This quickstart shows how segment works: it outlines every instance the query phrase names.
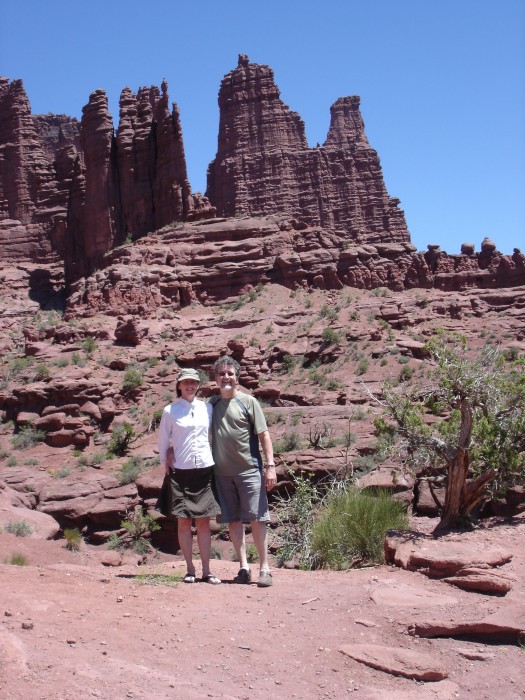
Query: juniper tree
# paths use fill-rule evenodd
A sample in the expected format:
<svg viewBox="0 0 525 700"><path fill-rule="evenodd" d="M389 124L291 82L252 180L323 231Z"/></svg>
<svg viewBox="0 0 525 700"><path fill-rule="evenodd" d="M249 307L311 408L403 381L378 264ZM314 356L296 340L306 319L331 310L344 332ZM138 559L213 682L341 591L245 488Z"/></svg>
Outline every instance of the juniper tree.
<svg viewBox="0 0 525 700"><path fill-rule="evenodd" d="M441 519L437 529L448 529L464 525L470 518L473 510L489 491L500 495L510 485L524 479L525 470L525 362L518 358L505 367L504 358L496 347L487 346L473 357L469 352L465 339L458 336L450 337L440 334L426 346L431 366L425 385L384 386L381 398L375 398L384 408L384 415L375 421L376 431L380 442L389 453L395 452L402 461L418 473L432 477L440 473L445 476L445 502L440 503L430 481L431 491L441 510ZM434 414L433 420L427 420L430 413Z"/></svg>

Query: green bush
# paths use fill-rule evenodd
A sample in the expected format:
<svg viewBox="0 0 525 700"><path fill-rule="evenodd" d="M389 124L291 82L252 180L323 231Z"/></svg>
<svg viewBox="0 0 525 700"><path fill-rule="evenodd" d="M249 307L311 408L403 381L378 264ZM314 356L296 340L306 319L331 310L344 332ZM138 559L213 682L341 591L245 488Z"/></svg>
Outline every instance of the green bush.
<svg viewBox="0 0 525 700"><path fill-rule="evenodd" d="M133 426L129 423L125 422L115 426L112 431L111 439L108 445L107 451L109 455L121 455L125 454L134 435L134 431Z"/></svg>
<svg viewBox="0 0 525 700"><path fill-rule="evenodd" d="M404 382L409 381L412 377L414 373L414 369L410 366L405 364L401 369L400 373L399 374L399 380L400 382Z"/></svg>
<svg viewBox="0 0 525 700"><path fill-rule="evenodd" d="M47 379L51 376L51 372L48 366L41 363L35 366L35 370L34 381L42 381Z"/></svg>
<svg viewBox="0 0 525 700"><path fill-rule="evenodd" d="M16 521L8 521L4 527L5 531L13 534L18 537L22 537L29 536L33 531L32 525L25 520L18 520Z"/></svg>
<svg viewBox="0 0 525 700"><path fill-rule="evenodd" d="M319 517L314 523L312 537L312 547L318 567L339 570L349 569L354 565L384 562L384 539L388 529L408 529L408 520L403 504L393 499L387 491L380 490L364 492L353 488L331 495L323 505Z"/></svg>
<svg viewBox="0 0 525 700"><path fill-rule="evenodd" d="M137 553L144 554L150 550L151 546L148 541L148 538L151 533L160 529L160 525L157 522L156 515L145 515L141 507L137 506L133 512L128 512L125 520L121 522L121 526L125 529L126 533L119 538L121 547L130 547Z"/></svg>
<svg viewBox="0 0 525 700"><path fill-rule="evenodd" d="M143 376L141 372L135 369L129 369L125 372L123 381L122 390L123 392L127 393L136 389L140 387L143 383Z"/></svg>
<svg viewBox="0 0 525 700"><path fill-rule="evenodd" d="M23 554L14 552L10 557L5 559L3 563L19 566L25 566L28 562L27 558Z"/></svg>
<svg viewBox="0 0 525 700"><path fill-rule="evenodd" d="M74 352L72 355L72 361L75 366L80 367L85 367L86 364L86 360L80 356L79 352Z"/></svg>
<svg viewBox="0 0 525 700"><path fill-rule="evenodd" d="M64 532L65 543L64 547L70 551L79 551L82 540L82 536L79 530L75 528L76 529L65 529Z"/></svg>
<svg viewBox="0 0 525 700"><path fill-rule="evenodd" d="M134 482L145 468L147 467L147 461L140 457L133 456L122 465L121 472L118 476L119 482L121 485L125 485Z"/></svg>
<svg viewBox="0 0 525 700"><path fill-rule="evenodd" d="M91 358L97 346L96 340L91 336L87 335L82 343L82 348L87 357Z"/></svg>
<svg viewBox="0 0 525 700"><path fill-rule="evenodd" d="M293 431L292 432L284 434L279 441L274 444L274 452L279 453L287 452L301 448L302 442L300 435L297 432Z"/></svg>
<svg viewBox="0 0 525 700"><path fill-rule="evenodd" d="M45 432L38 430L31 426L23 426L20 430L11 440L11 444L17 449L23 450L24 449L29 449L45 439Z"/></svg>
<svg viewBox="0 0 525 700"><path fill-rule="evenodd" d="M279 541L276 553L277 562L281 566L289 561L296 560L302 570L307 570L315 568L315 557L311 547L311 537L317 509L320 497L316 488L309 478L299 476L289 471L290 479L295 487L291 497L277 496L275 514L278 527Z"/></svg>
<svg viewBox="0 0 525 700"><path fill-rule="evenodd" d="M341 341L340 334L332 328L328 327L322 331L322 340L324 344L331 345L339 345Z"/></svg>
<svg viewBox="0 0 525 700"><path fill-rule="evenodd" d="M364 358L359 361L359 362L355 370L355 374L359 376L364 374L368 370L369 364L369 363L368 359Z"/></svg>

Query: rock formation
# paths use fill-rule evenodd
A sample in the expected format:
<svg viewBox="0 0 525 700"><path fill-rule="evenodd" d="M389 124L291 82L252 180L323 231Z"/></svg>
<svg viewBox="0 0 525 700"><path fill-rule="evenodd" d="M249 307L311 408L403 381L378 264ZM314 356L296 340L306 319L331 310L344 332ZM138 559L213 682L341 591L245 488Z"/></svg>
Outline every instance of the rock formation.
<svg viewBox="0 0 525 700"><path fill-rule="evenodd" d="M78 163L70 211L68 233L69 247L65 262L67 283L88 275L99 268L104 254L124 242L160 228L175 221L191 220L213 215L214 211L201 195L192 195L187 173L178 108L174 103L171 114L168 107L167 83L163 82L161 92L157 87L141 88L136 95L127 87L121 93L119 126L115 137L105 91L95 90L83 111L81 126L81 141L84 158Z"/></svg>
<svg viewBox="0 0 525 700"><path fill-rule="evenodd" d="M0 259L5 262L28 260L39 263L55 262L63 257L68 193L78 146L78 123L69 117L49 115L42 117L33 117L28 99L21 80L9 81L5 78L0 78Z"/></svg>
<svg viewBox="0 0 525 700"><path fill-rule="evenodd" d="M368 144L359 107L359 97L340 98L331 108L331 123L324 146L308 148L303 121L281 101L272 69L264 65L251 64L246 56L240 54L238 67L223 78L219 94L220 120L217 156L209 166L207 195L220 216L253 215L280 213L311 225L345 232L349 240L356 243L410 243L403 212L398 208L399 200L390 198L386 190L377 153Z"/></svg>
<svg viewBox="0 0 525 700"><path fill-rule="evenodd" d="M106 254L97 273L74 284L68 300L67 316L90 315L101 312L113 315L130 314L146 316L160 307L180 308L194 301L211 304L226 300L234 301L251 286L271 282L294 288L340 289L345 286L367 289L385 287L398 292L413 288L435 288L446 292L509 287L517 287L510 293L514 301L502 291L486 294L486 303L480 295L473 301L475 314L481 314L488 305L513 305L522 295L525 282L525 255L504 256L497 252L482 252L472 255L452 255L434 250L417 254L410 243L365 245L345 245L345 234L331 232L315 227L293 227L276 216L255 218L243 217L179 224L142 238L132 245L118 248ZM396 305L387 315L403 324Z"/></svg>
<svg viewBox="0 0 525 700"><path fill-rule="evenodd" d="M238 67L224 77L219 94L220 118L217 158L209 165L207 197L190 192L179 113L175 104L169 109L167 85L140 88L136 94L126 87L121 93L119 125L116 134L104 90L95 90L84 109L81 124L66 116L33 116L21 82L0 79L0 261L38 264L40 269L26 271L34 277L31 298L41 302L44 289L57 293L56 266L63 264L70 309L143 314L158 304L188 305L194 299L213 302L239 295L245 286L270 281L287 285L337 289L344 285L370 289L382 286L398 291L416 286L454 291L471 287L510 287L525 283L525 257L517 248L512 256L502 256L488 237L477 254L472 243L463 243L461 255L448 255L433 244L422 255L411 245L402 210L386 191L377 153L368 145L357 97L340 98L331 108L331 123L324 146L308 147L303 121L282 102L270 67L253 64L241 54ZM49 284L41 266L54 263L53 284ZM138 245L123 248L130 241Z"/></svg>

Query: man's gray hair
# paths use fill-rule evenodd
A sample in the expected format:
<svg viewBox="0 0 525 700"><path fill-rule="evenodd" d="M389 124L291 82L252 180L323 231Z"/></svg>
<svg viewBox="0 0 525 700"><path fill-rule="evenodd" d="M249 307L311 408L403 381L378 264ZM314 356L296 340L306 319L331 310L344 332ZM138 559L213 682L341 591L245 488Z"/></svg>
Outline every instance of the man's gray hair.
<svg viewBox="0 0 525 700"><path fill-rule="evenodd" d="M233 369L235 373L236 378L238 379L240 375L240 365L233 357L229 356L222 356L215 362L213 368L214 372L214 376L217 376L219 371L220 367L225 366Z"/></svg>

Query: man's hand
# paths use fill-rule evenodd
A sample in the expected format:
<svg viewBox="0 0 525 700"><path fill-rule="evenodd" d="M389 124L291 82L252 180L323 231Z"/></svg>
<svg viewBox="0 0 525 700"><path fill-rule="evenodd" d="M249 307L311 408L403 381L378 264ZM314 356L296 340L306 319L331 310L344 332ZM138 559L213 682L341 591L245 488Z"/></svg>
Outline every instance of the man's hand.
<svg viewBox="0 0 525 700"><path fill-rule="evenodd" d="M265 479L266 489L269 490L275 486L277 482L276 470L275 466L270 466L265 469Z"/></svg>

